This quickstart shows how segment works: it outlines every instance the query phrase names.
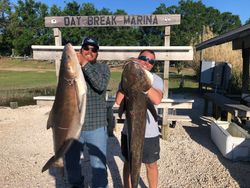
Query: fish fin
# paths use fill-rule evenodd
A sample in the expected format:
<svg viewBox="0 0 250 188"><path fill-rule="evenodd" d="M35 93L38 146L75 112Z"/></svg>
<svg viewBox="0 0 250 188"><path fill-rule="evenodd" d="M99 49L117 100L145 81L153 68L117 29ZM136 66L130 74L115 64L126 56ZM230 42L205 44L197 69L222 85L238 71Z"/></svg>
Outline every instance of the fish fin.
<svg viewBox="0 0 250 188"><path fill-rule="evenodd" d="M122 118L122 115L125 111L125 99L123 98L121 102L118 110L118 114L120 119Z"/></svg>
<svg viewBox="0 0 250 188"><path fill-rule="evenodd" d="M158 121L158 115L156 110L152 102L148 99L147 100L147 108L151 113L154 118L155 121Z"/></svg>
<svg viewBox="0 0 250 188"><path fill-rule="evenodd" d="M78 83L75 79L75 85L74 85L76 97L78 109L79 112L81 112L82 104L82 96L80 95L80 91L78 85Z"/></svg>
<svg viewBox="0 0 250 188"><path fill-rule="evenodd" d="M49 116L47 122L47 129L52 128L54 124L54 112L53 108L52 108L49 114Z"/></svg>
<svg viewBox="0 0 250 188"><path fill-rule="evenodd" d="M53 166L51 165L56 162L55 156L52 156L46 163L43 167L42 169L42 173L43 172L49 169L51 167L49 166Z"/></svg>
<svg viewBox="0 0 250 188"><path fill-rule="evenodd" d="M87 97L85 93L83 97L82 95L82 102L80 112L80 125L83 125L84 124L86 109L86 102L87 98L86 100Z"/></svg>
<svg viewBox="0 0 250 188"><path fill-rule="evenodd" d="M70 139L64 142L64 143L56 153L56 154L49 159L44 166L43 165L42 172L43 172L49 169L52 165L56 164L59 159L64 156L67 151L71 145L73 141L73 139Z"/></svg>
<svg viewBox="0 0 250 188"><path fill-rule="evenodd" d="M77 63L78 69L77 74L77 78L75 79L76 85L75 85L77 97L78 102L77 100L79 111L80 112L81 112L84 101L83 102L84 94L85 96L87 92L87 88L84 76L79 63Z"/></svg>
<svg viewBox="0 0 250 188"><path fill-rule="evenodd" d="M152 85L154 80L153 74L147 70L145 69L144 68L145 73L147 76L150 82L150 85Z"/></svg>

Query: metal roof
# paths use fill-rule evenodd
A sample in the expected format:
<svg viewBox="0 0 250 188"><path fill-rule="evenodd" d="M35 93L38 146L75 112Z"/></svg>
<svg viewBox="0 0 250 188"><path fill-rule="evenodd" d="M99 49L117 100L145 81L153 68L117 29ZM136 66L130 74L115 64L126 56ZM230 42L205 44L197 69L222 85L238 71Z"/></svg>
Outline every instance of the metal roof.
<svg viewBox="0 0 250 188"><path fill-rule="evenodd" d="M200 43L196 45L196 49L197 51L200 50L216 45L218 45L224 43L229 42L233 40L245 37L249 35L250 35L250 24L246 24L246 25L240 27L236 29L230 31L226 33L208 40Z"/></svg>

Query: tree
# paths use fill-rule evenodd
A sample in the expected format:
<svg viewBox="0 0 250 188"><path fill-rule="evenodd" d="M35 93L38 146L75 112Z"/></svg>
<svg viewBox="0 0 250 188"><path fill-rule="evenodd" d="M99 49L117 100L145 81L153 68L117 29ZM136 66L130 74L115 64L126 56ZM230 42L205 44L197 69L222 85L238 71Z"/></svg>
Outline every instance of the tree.
<svg viewBox="0 0 250 188"><path fill-rule="evenodd" d="M250 22L250 17L245 23L245 24L249 24Z"/></svg>
<svg viewBox="0 0 250 188"><path fill-rule="evenodd" d="M113 13L105 7L98 11L92 3L85 3L79 4L74 0L66 4L63 10L55 5L53 5L48 12L48 6L38 1L32 0L18 0L16 5L12 8L8 0L2 0L0 3L0 46L1 52L11 53L11 49L14 48L17 55L31 54L31 44L41 44L50 45L54 44L54 37L51 28L44 28L44 16L64 16L69 15L73 16L110 15L123 15L127 14L124 10L118 9ZM200 42L200 37L204 26L209 26L216 35L218 35L240 26L241 24L239 17L227 12L223 13L212 7L206 7L201 0L180 0L178 6L171 6L167 7L167 4L160 4L152 14L181 14L181 25L171 26L171 46L193 45ZM74 45L80 45L83 36L94 36L100 41L100 45L157 45L162 46L164 42L165 27L139 27L113 27L69 28L61 28L62 34L62 45L70 42ZM248 23L250 22L249 18Z"/></svg>
<svg viewBox="0 0 250 188"><path fill-rule="evenodd" d="M62 41L63 45L64 45L69 42L73 44L74 45L79 44L80 38L80 28L62 28ZM80 14L80 6L76 1L72 1L72 2L66 4L66 5L62 12L62 16L79 16Z"/></svg>
<svg viewBox="0 0 250 188"><path fill-rule="evenodd" d="M11 9L9 0L4 0L0 2L0 27L1 31L6 27L8 19L8 17L10 13Z"/></svg>
<svg viewBox="0 0 250 188"><path fill-rule="evenodd" d="M233 14L229 12L225 12L221 14L220 17L221 22L220 23L220 29L219 27L217 31L214 31L215 33L222 34L239 27L241 26L241 22L239 16L237 15L231 15Z"/></svg>
<svg viewBox="0 0 250 188"><path fill-rule="evenodd" d="M9 22L9 16L11 12L11 8L9 0L4 0L0 2L0 55L10 55L11 49L11 39L8 37L6 27L8 26Z"/></svg>
<svg viewBox="0 0 250 188"><path fill-rule="evenodd" d="M48 14L47 9L48 9L47 5L43 4L39 2L35 2L34 0L26 0L24 1L18 0L17 5L14 6L15 12L13 12L10 16L10 23L7 28L8 32L8 33L12 38L12 45L15 49L16 56L17 55L30 55L31 53L31 45L36 44L45 44L41 37L43 37L47 38L43 35L46 35L48 31L44 28L44 17Z"/></svg>
<svg viewBox="0 0 250 188"><path fill-rule="evenodd" d="M62 14L62 13L59 7L56 6L58 5L52 5L50 9L50 11L49 15L52 16L61 16Z"/></svg>
<svg viewBox="0 0 250 188"><path fill-rule="evenodd" d="M215 34L219 34L224 33L228 31L237 27L242 26L240 21L239 16L232 15L231 13L223 13L221 14L219 10L215 9L212 7L207 7L203 4L201 0L196 1L190 0L180 0L178 6L171 6L167 8L165 4L161 4L156 10L155 13L162 14L181 14L181 25L171 26L171 45L192 45L200 42L200 36L203 30L203 26L208 26L212 29Z"/></svg>

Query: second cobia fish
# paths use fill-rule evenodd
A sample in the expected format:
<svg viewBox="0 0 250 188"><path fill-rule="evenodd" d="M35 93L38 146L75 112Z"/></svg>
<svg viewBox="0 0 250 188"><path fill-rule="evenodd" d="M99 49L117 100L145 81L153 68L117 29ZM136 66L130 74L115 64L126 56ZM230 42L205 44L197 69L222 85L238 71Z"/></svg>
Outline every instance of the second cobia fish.
<svg viewBox="0 0 250 188"><path fill-rule="evenodd" d="M149 90L152 85L152 74L148 71L142 68L140 64L135 62L130 62L126 64L122 73L121 84L121 89L124 94L124 98L120 105L119 112L120 118L122 114L125 110L127 127L128 128L127 133L128 152L129 172L130 170L132 188L137 188L138 186L140 175L140 170L142 161L142 157L144 141L146 124L147 110L148 108L156 120L157 118L157 114L155 109L153 105L147 96L144 92Z"/></svg>

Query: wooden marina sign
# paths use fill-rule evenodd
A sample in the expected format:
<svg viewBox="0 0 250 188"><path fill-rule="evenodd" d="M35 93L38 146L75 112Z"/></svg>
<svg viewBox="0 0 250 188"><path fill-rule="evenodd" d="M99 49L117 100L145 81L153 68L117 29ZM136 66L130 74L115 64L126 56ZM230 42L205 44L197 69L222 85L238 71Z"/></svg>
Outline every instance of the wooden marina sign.
<svg viewBox="0 0 250 188"><path fill-rule="evenodd" d="M156 15L105 15L83 16L63 16L45 17L45 27L51 27L55 28L66 27L105 27L126 26L160 26L175 25L180 24L180 15L178 14L160 14Z"/></svg>

